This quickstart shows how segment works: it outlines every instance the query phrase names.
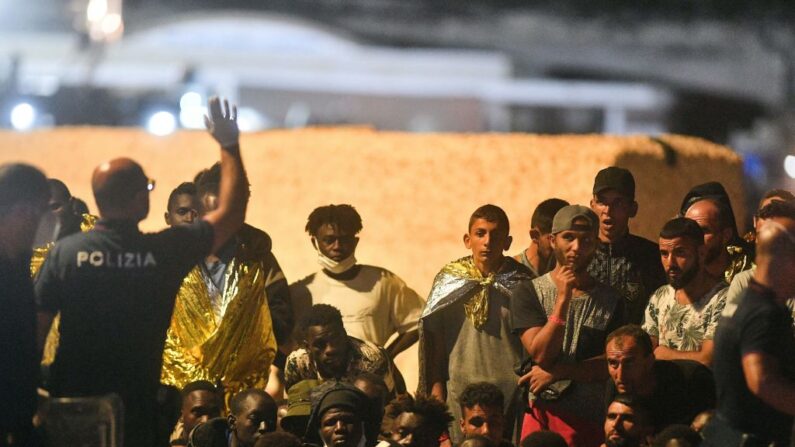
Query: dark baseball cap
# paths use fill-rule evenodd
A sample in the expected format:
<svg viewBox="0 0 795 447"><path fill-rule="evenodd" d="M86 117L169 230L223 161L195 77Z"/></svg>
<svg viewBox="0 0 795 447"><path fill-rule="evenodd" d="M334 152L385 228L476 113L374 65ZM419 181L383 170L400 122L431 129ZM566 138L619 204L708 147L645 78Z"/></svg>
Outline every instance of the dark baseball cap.
<svg viewBox="0 0 795 447"><path fill-rule="evenodd" d="M621 194L629 198L634 199L635 195L635 181L631 172L626 169L612 166L603 169L598 172L594 181L593 194L598 194L609 189L613 189L617 191Z"/></svg>
<svg viewBox="0 0 795 447"><path fill-rule="evenodd" d="M580 205L569 205L562 208L555 214L552 225L551 233L554 234L567 230L586 231L596 231L599 225L597 216L590 208ZM586 220L588 224L576 224L575 221L582 218Z"/></svg>

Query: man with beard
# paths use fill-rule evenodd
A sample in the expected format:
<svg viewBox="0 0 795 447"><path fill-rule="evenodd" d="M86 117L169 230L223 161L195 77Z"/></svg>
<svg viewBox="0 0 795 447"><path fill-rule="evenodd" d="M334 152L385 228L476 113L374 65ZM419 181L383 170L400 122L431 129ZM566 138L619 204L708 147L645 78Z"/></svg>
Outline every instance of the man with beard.
<svg viewBox="0 0 795 447"><path fill-rule="evenodd" d="M555 198L550 198L540 203L533 212L529 234L531 239L531 243L529 247L513 257L516 261L520 262L528 268L533 274L534 278L542 275L546 273L554 267L555 261L549 239L553 217L563 207L570 204L563 200Z"/></svg>
<svg viewBox="0 0 795 447"><path fill-rule="evenodd" d="M629 395L622 394L615 397L608 407L604 425L605 442L602 447L639 447L648 445L653 431L650 411L638 400Z"/></svg>
<svg viewBox="0 0 795 447"><path fill-rule="evenodd" d="M708 250L702 230L694 220L679 217L668 221L660 231L660 256L670 284L661 287L652 295L647 308L643 328L651 337L655 347L654 354L657 359L666 360L680 359L697 361L707 366L711 366L714 333L726 302L727 283L707 273L705 260Z"/></svg>
<svg viewBox="0 0 795 447"><path fill-rule="evenodd" d="M718 182L708 182L703 184L695 186L686 194L680 207L680 215L695 220L699 225L704 233L707 250L706 270L713 276L724 278L727 284L731 282L734 275L751 267L753 256L753 247L747 242L740 238L730 198L723 185Z"/></svg>
<svg viewBox="0 0 795 447"><path fill-rule="evenodd" d="M665 276L659 261L657 244L629 232L629 220L637 215L639 205L635 200L635 179L629 170L612 166L599 171L594 180L593 195L590 206L599 218L599 243L588 270L595 279L618 290L624 299L624 323L641 324L650 293L665 283Z"/></svg>
<svg viewBox="0 0 795 447"><path fill-rule="evenodd" d="M528 283L522 283L514 296L513 329L519 336L533 364L531 371L521 378L520 383L529 383L531 407L524 419L522 437L539 430L550 430L561 434L570 446L599 446L603 439L603 413L604 381L608 376L604 358L604 346L606 335L621 325L623 298L615 289L599 282L589 274L588 269L596 248L599 222L594 212L585 206L571 205L560 209L553 219L551 242L558 264L551 272Z"/></svg>

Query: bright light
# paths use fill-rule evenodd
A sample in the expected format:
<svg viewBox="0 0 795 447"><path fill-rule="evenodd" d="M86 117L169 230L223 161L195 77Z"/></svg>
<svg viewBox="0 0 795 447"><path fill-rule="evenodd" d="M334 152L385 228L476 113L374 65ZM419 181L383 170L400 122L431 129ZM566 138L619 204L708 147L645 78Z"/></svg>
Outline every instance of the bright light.
<svg viewBox="0 0 795 447"><path fill-rule="evenodd" d="M158 136L165 136L174 132L177 127L177 121L175 116L171 112L165 111L160 111L153 114L146 122L146 128L148 132Z"/></svg>
<svg viewBox="0 0 795 447"><path fill-rule="evenodd" d="M28 103L21 103L12 108L10 117L13 128L20 131L30 130L34 125L36 118L36 112L33 106Z"/></svg>
<svg viewBox="0 0 795 447"><path fill-rule="evenodd" d="M784 160L784 167L785 171L789 177L795 179L795 155L787 155Z"/></svg>
<svg viewBox="0 0 795 447"><path fill-rule="evenodd" d="M207 112L207 108L203 105L204 99L200 93L193 91L188 91L180 97L180 109L179 117L180 123L184 128L193 129L205 129L204 116Z"/></svg>
<svg viewBox="0 0 795 447"><path fill-rule="evenodd" d="M179 114L179 120L182 127L189 129L205 129L204 116L207 112L206 107L197 107L193 108L182 109Z"/></svg>
<svg viewBox="0 0 795 447"><path fill-rule="evenodd" d="M192 91L188 91L181 96L180 103L180 108L183 109L195 108L199 108L203 107L203 100L202 95L196 92Z"/></svg>
<svg viewBox="0 0 795 447"><path fill-rule="evenodd" d="M242 132L251 132L261 130L270 126L268 120L261 114L253 108L243 107L238 110L238 115L237 119L239 130Z"/></svg>
<svg viewBox="0 0 795 447"><path fill-rule="evenodd" d="M108 12L108 4L107 0L90 0L87 6L86 17L89 22L97 22L101 20Z"/></svg>
<svg viewBox="0 0 795 447"><path fill-rule="evenodd" d="M122 28L122 18L120 14L113 13L107 15L102 19L101 26L102 31L104 34L109 36L118 33Z"/></svg>

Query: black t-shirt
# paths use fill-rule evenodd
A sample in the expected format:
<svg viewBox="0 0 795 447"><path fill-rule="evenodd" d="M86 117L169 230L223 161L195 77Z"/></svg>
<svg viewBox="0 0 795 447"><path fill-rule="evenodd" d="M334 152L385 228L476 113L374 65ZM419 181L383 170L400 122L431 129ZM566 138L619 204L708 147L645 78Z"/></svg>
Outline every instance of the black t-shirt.
<svg viewBox="0 0 795 447"><path fill-rule="evenodd" d="M670 361L656 360L653 366L653 372L656 383L652 395L642 399L651 412L656 433L672 424L682 424L689 425L697 414L714 407L715 399L715 386L711 371L705 366L695 361L681 360ZM608 407L618 393L612 380L608 380L605 395L605 406Z"/></svg>
<svg viewBox="0 0 795 447"><path fill-rule="evenodd" d="M36 348L36 310L30 274L29 260L11 261L0 257L0 403L0 432L22 430L30 426L37 404L36 388L38 384L38 358Z"/></svg>
<svg viewBox="0 0 795 447"><path fill-rule="evenodd" d="M762 353L775 360L782 375L790 381L795 381L795 343L792 330L792 316L786 307L776 302L772 292L752 280L740 298L740 302L734 314L721 320L716 332L713 362L718 398L717 410L735 429L788 445L794 418L776 410L754 395L747 386L742 365L742 356L752 353Z"/></svg>
<svg viewBox="0 0 795 447"><path fill-rule="evenodd" d="M211 249L213 238L212 226L201 220L190 226L173 227L154 234L142 234L132 222L100 221L94 230L70 236L58 242L46 259L36 279L35 290L40 310L61 313L59 346L51 370L53 395L95 395L110 392L119 393L124 400L151 395L159 382L165 334L170 322L176 294L183 278Z"/></svg>
<svg viewBox="0 0 795 447"><path fill-rule="evenodd" d="M643 324L644 313L652 293L667 282L660 258L659 249L657 244L644 238L627 233L627 236L612 244L600 243L589 267L589 272L598 280L617 289L624 298L624 323Z"/></svg>

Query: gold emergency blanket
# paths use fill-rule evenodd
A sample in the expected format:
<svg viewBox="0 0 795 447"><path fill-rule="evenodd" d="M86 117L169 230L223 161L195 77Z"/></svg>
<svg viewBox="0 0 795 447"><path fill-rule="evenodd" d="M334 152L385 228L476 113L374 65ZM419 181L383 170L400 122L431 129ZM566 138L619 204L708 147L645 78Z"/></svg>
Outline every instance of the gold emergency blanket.
<svg viewBox="0 0 795 447"><path fill-rule="evenodd" d="M495 276L493 273L484 278L482 274L475 265L472 257L466 257L450 263L443 267L441 275L449 275L450 282L457 282L462 281L469 286L470 292L474 289L474 294L464 305L464 311L466 316L473 324L475 328L479 330L485 324L488 317L489 293L489 286L494 283ZM434 290L438 292L444 291L444 287L437 287L438 283L443 279L437 276L437 280L434 285Z"/></svg>
<svg viewBox="0 0 795 447"><path fill-rule="evenodd" d="M224 297L229 303L220 323L216 323L208 290L199 267L194 268L184 279L176 299L171 325L167 333L161 376L161 382L181 388L192 381L203 380L222 383L226 401L240 390L253 387L264 389L268 379L270 366L276 354L276 344L265 288L282 276L269 275L269 268L263 261L267 255L258 241L245 238L238 247L237 253L228 266L225 275Z"/></svg>
<svg viewBox="0 0 795 447"><path fill-rule="evenodd" d="M47 336L43 353L41 364L47 366L51 364L54 360L59 343L59 332L60 314L58 313L54 318ZM34 248L30 265L31 273L31 277L35 277L45 260L49 252L53 247L55 243L51 242L41 247ZM83 214L82 217L80 227L81 232L85 232L94 228L98 217L88 214Z"/></svg>
<svg viewBox="0 0 795 447"><path fill-rule="evenodd" d="M420 334L419 359L419 390L423 392L429 392L428 383L427 345L423 335L425 319L432 314L438 312L459 301L466 300L463 304L465 314L468 320L472 322L476 329L481 329L488 319L489 291L492 287L509 296L511 291L519 282L532 279L528 271L511 258L506 258L499 271L484 278L475 265L471 255L446 264L435 277L431 292L421 315L419 327Z"/></svg>

